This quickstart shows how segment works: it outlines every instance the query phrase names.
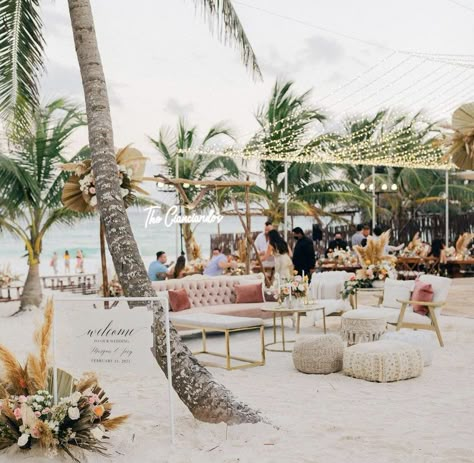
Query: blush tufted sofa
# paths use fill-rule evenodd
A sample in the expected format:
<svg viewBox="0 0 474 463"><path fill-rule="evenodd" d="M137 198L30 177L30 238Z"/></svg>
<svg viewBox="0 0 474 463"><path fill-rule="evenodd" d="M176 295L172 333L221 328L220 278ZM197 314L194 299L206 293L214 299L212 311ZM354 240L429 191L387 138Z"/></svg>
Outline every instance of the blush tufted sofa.
<svg viewBox="0 0 474 463"><path fill-rule="evenodd" d="M277 302L245 303L235 303L236 296L235 295L234 286L240 284L244 285L263 282L263 274L252 274L254 275L208 277L200 275L183 278L152 282L153 287L159 296L167 297L167 291L185 288L191 303L191 309L180 311L174 315L178 317L180 314L203 313L219 314L260 318L271 318L273 313L261 311L262 307L272 307L277 305Z"/></svg>

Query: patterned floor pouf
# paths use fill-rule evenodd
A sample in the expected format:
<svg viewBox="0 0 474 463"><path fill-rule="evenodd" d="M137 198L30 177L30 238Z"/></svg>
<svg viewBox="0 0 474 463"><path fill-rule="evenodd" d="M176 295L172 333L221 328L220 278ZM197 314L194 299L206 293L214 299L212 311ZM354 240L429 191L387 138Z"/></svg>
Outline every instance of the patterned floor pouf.
<svg viewBox="0 0 474 463"><path fill-rule="evenodd" d="M349 311L343 314L341 318L341 337L350 345L356 344L360 342L370 342L379 340L380 336L386 331L386 319L384 315L377 313L377 310L371 309L359 309Z"/></svg>
<svg viewBox="0 0 474 463"><path fill-rule="evenodd" d="M418 331L406 329L401 329L403 330L386 332L380 339L382 341L399 341L408 343L420 348L422 351L424 362L424 366L430 366L432 363L433 353L434 349L437 344L434 333L425 331Z"/></svg>
<svg viewBox="0 0 474 463"><path fill-rule="evenodd" d="M293 349L293 360L295 368L303 373L316 374L327 374L337 372L342 369L343 352L344 346L340 336L332 334L326 335L304 336L298 338Z"/></svg>
<svg viewBox="0 0 474 463"><path fill-rule="evenodd" d="M345 349L343 359L343 366L344 374L352 377L369 381L380 382L392 382L417 377L423 372L423 356L420 348L407 343L387 340L368 343L361 343Z"/></svg>

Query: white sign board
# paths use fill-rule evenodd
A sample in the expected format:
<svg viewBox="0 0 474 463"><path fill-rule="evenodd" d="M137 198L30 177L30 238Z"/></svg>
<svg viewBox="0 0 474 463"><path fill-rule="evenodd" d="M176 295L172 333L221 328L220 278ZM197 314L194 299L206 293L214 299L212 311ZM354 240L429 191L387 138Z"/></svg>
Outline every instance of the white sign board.
<svg viewBox="0 0 474 463"><path fill-rule="evenodd" d="M132 372L142 372L149 366L152 356L150 349L152 345L152 338L151 327L153 319L153 313L144 307L130 309L125 304L106 310L101 303L97 305L101 308L94 309L84 307L71 309L67 307L61 308L59 301L56 305L57 353L57 365L61 366L65 361L85 371L93 370L98 372L106 370L123 373Z"/></svg>

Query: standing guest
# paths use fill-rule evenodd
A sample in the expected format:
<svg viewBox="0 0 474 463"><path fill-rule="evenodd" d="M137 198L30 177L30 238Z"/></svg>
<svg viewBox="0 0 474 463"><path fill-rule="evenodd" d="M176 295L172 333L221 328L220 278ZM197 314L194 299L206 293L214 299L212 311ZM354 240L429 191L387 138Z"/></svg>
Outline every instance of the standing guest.
<svg viewBox="0 0 474 463"><path fill-rule="evenodd" d="M351 242L353 248L355 245L359 245L365 247L367 243L367 239L370 234L370 226L367 224L362 224L361 227L360 232L356 232L352 237Z"/></svg>
<svg viewBox="0 0 474 463"><path fill-rule="evenodd" d="M255 246L257 250L259 255L261 258L266 254L269 243L269 232L274 229L271 221L265 221L264 231L260 233L257 237L255 241ZM275 265L274 257L273 259L272 255L269 259L262 263L265 270L269 270L271 273Z"/></svg>
<svg viewBox="0 0 474 463"><path fill-rule="evenodd" d="M173 268L172 271L172 277L176 279L182 278L185 276L185 272L186 262L185 256L181 255L177 259L176 263Z"/></svg>
<svg viewBox="0 0 474 463"><path fill-rule="evenodd" d="M66 250L64 254L64 263L65 273L68 274L70 273L70 255L68 250Z"/></svg>
<svg viewBox="0 0 474 463"><path fill-rule="evenodd" d="M265 261L273 256L275 264L275 272L279 275L281 279L292 279L294 269L288 245L277 230L271 230L268 235L269 237L269 244L266 252L262 260Z"/></svg>
<svg viewBox="0 0 474 463"><path fill-rule="evenodd" d="M50 265L53 269L54 274L57 275L58 273L58 256L56 252L54 252L50 262Z"/></svg>
<svg viewBox="0 0 474 463"><path fill-rule="evenodd" d="M334 234L334 239L329 242L328 248L326 252L326 258L328 255L328 253L332 252L338 249L341 250L346 250L348 246L348 242L342 239L342 234L338 232Z"/></svg>
<svg viewBox="0 0 474 463"><path fill-rule="evenodd" d="M297 227L292 230L294 239L295 239L296 243L294 247L292 260L293 262L294 268L301 276L303 271L309 277L311 276L311 272L315 266L315 255L313 241L305 235L303 231L300 227Z"/></svg>
<svg viewBox="0 0 474 463"><path fill-rule="evenodd" d="M214 248L212 252L212 257L205 269L203 273L204 275L213 277L214 276L218 276L223 275L225 269L232 267L236 267L238 265L233 261L229 261L225 254L221 252L219 248Z"/></svg>
<svg viewBox="0 0 474 463"><path fill-rule="evenodd" d="M351 238L351 246L353 247L356 245L360 245L361 242L363 238L362 234L363 224L358 224L356 228L356 231Z"/></svg>
<svg viewBox="0 0 474 463"><path fill-rule="evenodd" d="M156 261L153 261L149 266L148 272L148 276L151 281L156 281L165 280L168 275L168 267L165 265L167 261L167 257L165 251L160 251L156 253Z"/></svg>

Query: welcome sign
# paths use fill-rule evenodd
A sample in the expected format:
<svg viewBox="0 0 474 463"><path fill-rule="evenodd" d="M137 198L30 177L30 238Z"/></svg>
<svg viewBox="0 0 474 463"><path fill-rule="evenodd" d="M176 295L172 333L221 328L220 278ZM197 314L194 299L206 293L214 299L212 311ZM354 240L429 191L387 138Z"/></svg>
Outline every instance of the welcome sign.
<svg viewBox="0 0 474 463"><path fill-rule="evenodd" d="M131 372L143 371L152 357L150 350L152 343L151 327L153 319L153 313L144 307L129 309L126 304L108 310L102 309L95 309L80 311L69 311L65 308L56 310L56 326L66 327L57 334L57 349L60 354L58 360L60 365L62 356L69 357L68 361L82 369L100 371L107 369ZM64 341L63 336L69 338Z"/></svg>

